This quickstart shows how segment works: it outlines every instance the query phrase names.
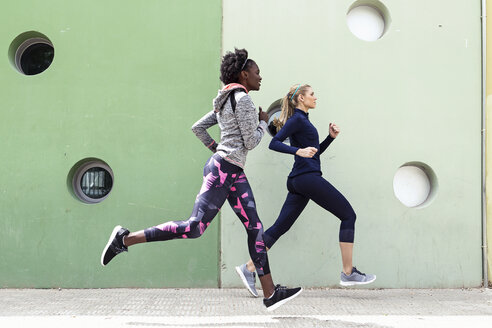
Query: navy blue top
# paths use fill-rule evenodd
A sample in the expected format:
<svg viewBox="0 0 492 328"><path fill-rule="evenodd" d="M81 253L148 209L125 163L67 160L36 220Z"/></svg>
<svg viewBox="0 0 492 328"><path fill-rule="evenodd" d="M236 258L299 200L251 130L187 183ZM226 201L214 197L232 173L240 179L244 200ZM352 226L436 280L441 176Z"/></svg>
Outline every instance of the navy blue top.
<svg viewBox="0 0 492 328"><path fill-rule="evenodd" d="M293 177L310 172L321 172L320 163L320 156L331 143L334 139L329 134L326 138L320 145L319 140L319 136L317 130L309 120L308 113L296 108L293 115L287 120L285 124L273 138L270 143L269 148L276 151L295 155L295 160L294 165L289 177ZM305 148L312 147L319 149L312 158L305 158L295 154L299 148ZM282 143L287 137L290 141L290 146Z"/></svg>

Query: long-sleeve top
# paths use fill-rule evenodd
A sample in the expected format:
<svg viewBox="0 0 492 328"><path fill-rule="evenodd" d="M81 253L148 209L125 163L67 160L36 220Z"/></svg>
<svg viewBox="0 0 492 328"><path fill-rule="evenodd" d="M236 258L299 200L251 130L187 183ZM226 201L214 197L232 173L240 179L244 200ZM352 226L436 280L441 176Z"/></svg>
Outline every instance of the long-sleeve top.
<svg viewBox="0 0 492 328"><path fill-rule="evenodd" d="M257 146L260 142L267 128L267 124L263 121L259 121L257 112L254 103L242 85L238 84L229 84L219 91L217 97L213 100L214 109L205 115L192 126L192 130L203 143L207 147L212 151L217 153L223 158L229 162L242 168L244 168L248 151ZM221 132L220 141L218 144L208 133L206 129L218 123ZM233 111L229 95L235 89L234 95L236 102L235 112Z"/></svg>
<svg viewBox="0 0 492 328"><path fill-rule="evenodd" d="M269 148L276 151L295 155L295 161L292 170L288 177L293 177L310 172L321 172L320 155L324 152L334 139L329 134L321 144L319 142L319 136L317 130L309 120L308 113L296 108L293 115L287 120L285 124L273 138L270 143ZM306 158L296 155L298 148L313 147L319 149L312 158ZM282 142L288 137L290 141L290 146Z"/></svg>

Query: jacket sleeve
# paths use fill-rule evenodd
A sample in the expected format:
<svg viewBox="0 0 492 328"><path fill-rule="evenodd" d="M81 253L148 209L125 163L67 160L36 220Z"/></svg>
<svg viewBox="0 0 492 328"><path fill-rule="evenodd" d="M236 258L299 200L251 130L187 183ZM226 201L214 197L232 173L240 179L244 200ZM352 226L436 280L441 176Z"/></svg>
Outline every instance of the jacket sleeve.
<svg viewBox="0 0 492 328"><path fill-rule="evenodd" d="M283 141L292 135L297 132L298 126L296 122L295 118L289 118L285 124L272 139L269 145L269 149L279 152L286 153L295 155L299 148L284 144Z"/></svg>
<svg viewBox="0 0 492 328"><path fill-rule="evenodd" d="M324 141L320 144L320 154L322 154L328 147L334 139L329 134Z"/></svg>
<svg viewBox="0 0 492 328"><path fill-rule="evenodd" d="M258 114L254 105L250 97L246 95L241 98L237 104L235 112L237 120L238 125L242 136L244 145L246 149L250 150L256 147L260 142L267 128L267 123L263 121L258 122Z"/></svg>
<svg viewBox="0 0 492 328"><path fill-rule="evenodd" d="M206 130L210 127L217 124L217 119L215 111L213 110L206 114L191 127L191 129L197 137L201 140L203 144L213 152L216 153L217 144L213 138L209 134Z"/></svg>

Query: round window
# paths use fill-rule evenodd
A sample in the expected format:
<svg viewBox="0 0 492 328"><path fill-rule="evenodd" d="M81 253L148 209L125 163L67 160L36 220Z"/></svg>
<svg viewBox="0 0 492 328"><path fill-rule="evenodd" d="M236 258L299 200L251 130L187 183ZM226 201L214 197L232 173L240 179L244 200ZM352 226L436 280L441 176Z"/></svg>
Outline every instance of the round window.
<svg viewBox="0 0 492 328"><path fill-rule="evenodd" d="M22 73L26 75L34 75L44 72L51 64L54 57L54 49L52 44L47 40L40 38L33 38L25 41L17 50L15 60L17 69Z"/></svg>
<svg viewBox="0 0 492 328"><path fill-rule="evenodd" d="M393 179L393 187L396 198L404 205L411 208L421 208L429 205L436 196L438 185L436 176L431 167L421 162L410 162L401 166L396 172Z"/></svg>
<svg viewBox="0 0 492 328"><path fill-rule="evenodd" d="M36 75L45 71L51 64L54 58L54 47L50 40L42 34L38 32L30 31L32 32L27 32L20 35L13 41L9 49L9 56L12 63L19 72L25 75Z"/></svg>
<svg viewBox="0 0 492 328"><path fill-rule="evenodd" d="M273 123L275 119L279 119L281 111L281 99L279 99L272 103L269 107L266 112L268 115L268 123L267 121L268 128L268 132L272 137L276 135L277 131L277 129L274 125Z"/></svg>
<svg viewBox="0 0 492 328"><path fill-rule="evenodd" d="M281 111L282 110L278 107L279 108L275 108L275 110L270 113L269 114L268 127L268 131L271 136L275 136L277 133L277 128L273 123L275 119L279 119Z"/></svg>
<svg viewBox="0 0 492 328"><path fill-rule="evenodd" d="M268 133L273 137L278 133L277 128L273 123L275 119L279 119L281 113L282 99L277 99L279 100L274 101L269 107L266 113L268 114ZM290 145L289 137L282 142L288 145Z"/></svg>
<svg viewBox="0 0 492 328"><path fill-rule="evenodd" d="M105 199L112 190L114 177L111 168L105 163L101 161L90 161L79 166L76 170L73 176L72 185L75 196L85 203L98 203Z"/></svg>
<svg viewBox="0 0 492 328"><path fill-rule="evenodd" d="M371 42L380 39L388 29L391 19L388 10L383 3L377 0L358 0L350 7L346 17L349 30L358 38L362 40Z"/></svg>

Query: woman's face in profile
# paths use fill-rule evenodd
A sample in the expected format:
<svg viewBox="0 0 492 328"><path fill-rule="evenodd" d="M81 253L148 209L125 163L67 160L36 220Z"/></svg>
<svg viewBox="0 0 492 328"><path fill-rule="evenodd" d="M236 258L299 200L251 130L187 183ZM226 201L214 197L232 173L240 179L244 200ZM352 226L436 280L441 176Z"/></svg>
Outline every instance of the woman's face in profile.
<svg viewBox="0 0 492 328"><path fill-rule="evenodd" d="M260 76L260 72L259 68L255 62L253 62L253 65L246 70L247 74L246 79L246 86L248 90L252 90L257 91L260 89L262 77Z"/></svg>
<svg viewBox="0 0 492 328"><path fill-rule="evenodd" d="M314 93L313 89L310 87L309 87L299 100L303 103L305 107L310 108L315 108L316 106L316 102L317 98Z"/></svg>

